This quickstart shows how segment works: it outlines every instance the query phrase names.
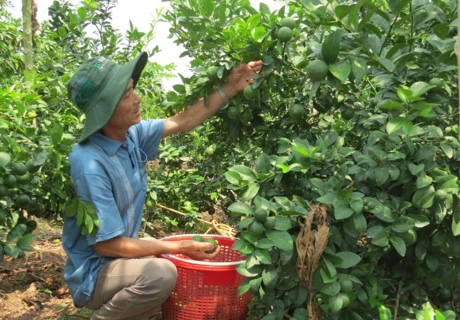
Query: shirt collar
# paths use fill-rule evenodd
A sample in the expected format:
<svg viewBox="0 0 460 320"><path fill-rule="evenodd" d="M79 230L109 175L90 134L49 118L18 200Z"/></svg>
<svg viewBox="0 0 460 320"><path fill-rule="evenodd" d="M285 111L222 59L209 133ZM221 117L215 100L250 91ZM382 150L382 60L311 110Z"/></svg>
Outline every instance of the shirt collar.
<svg viewBox="0 0 460 320"><path fill-rule="evenodd" d="M114 155L121 146L127 142L124 143L111 139L102 134L98 132L89 137L88 140L96 144L100 147L109 155Z"/></svg>

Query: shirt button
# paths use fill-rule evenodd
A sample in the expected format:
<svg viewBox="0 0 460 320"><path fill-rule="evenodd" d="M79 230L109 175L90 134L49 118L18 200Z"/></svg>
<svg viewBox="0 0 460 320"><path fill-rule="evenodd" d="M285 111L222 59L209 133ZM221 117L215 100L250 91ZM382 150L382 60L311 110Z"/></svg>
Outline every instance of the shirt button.
<svg viewBox="0 0 460 320"><path fill-rule="evenodd" d="M126 148L127 146L127 144L125 143L121 145L123 146L121 147Z"/></svg>

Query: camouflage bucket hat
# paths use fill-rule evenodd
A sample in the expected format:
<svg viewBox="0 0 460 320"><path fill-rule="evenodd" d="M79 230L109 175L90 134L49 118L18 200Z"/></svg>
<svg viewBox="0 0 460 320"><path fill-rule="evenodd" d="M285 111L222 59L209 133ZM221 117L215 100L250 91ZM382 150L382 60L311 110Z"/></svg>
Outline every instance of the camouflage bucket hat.
<svg viewBox="0 0 460 320"><path fill-rule="evenodd" d="M126 89L131 78L135 87L146 64L148 59L147 53L143 52L134 59L124 64L120 65L103 57L94 57L83 63L69 81L67 86L68 94L68 98L81 110L85 113L86 117L82 134L79 141L80 143L89 137L89 136L103 128L110 120L118 104Z"/></svg>

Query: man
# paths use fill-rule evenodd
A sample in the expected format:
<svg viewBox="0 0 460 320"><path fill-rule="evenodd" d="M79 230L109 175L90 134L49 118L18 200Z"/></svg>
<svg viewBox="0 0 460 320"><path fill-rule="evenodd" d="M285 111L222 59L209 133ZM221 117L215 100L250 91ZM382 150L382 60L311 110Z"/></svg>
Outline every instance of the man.
<svg viewBox="0 0 460 320"><path fill-rule="evenodd" d="M223 86L209 96L207 106L202 100L169 118L158 120L142 120L140 108L141 99L134 90L148 58L145 52L122 66L102 57L91 58L73 75L68 84L68 98L87 115L79 143L75 145L69 157L72 178L79 199L94 204L99 222L96 235L82 235L74 217L64 219L63 246L68 256L64 276L76 306L95 310L92 319L147 319L159 311L161 306L175 286L177 270L169 260L154 257L166 253L182 253L193 259L212 259L218 254L219 248L212 254L204 252L212 249L212 244L189 240L177 242L162 241L155 239L146 241L137 239L141 223L147 183L146 163L157 156L160 139L174 134L191 130L211 116L250 83L253 76L262 66L262 61L253 61L234 68Z"/></svg>

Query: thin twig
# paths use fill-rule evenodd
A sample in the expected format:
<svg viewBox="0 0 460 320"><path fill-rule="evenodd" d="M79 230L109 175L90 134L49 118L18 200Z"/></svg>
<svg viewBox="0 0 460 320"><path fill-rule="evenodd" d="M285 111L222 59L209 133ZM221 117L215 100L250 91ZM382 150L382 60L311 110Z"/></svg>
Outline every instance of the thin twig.
<svg viewBox="0 0 460 320"><path fill-rule="evenodd" d="M399 304L401 289L402 291L403 282L401 279L398 284L398 288L397 292L395 305L394 310L394 320L397 320L398 314Z"/></svg>

